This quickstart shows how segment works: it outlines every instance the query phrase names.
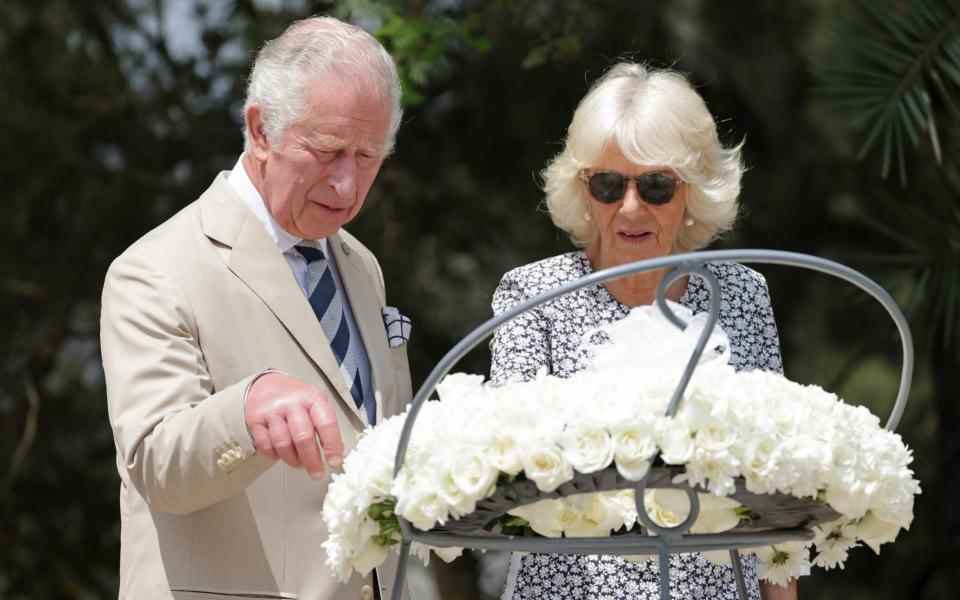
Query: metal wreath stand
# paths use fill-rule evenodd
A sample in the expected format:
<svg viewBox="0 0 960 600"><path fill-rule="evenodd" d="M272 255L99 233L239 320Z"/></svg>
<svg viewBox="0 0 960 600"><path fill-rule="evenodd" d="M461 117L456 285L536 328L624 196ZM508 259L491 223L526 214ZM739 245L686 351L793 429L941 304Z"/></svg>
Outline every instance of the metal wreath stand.
<svg viewBox="0 0 960 600"><path fill-rule="evenodd" d="M414 541L433 546L545 553L659 555L661 600L669 600L669 554L729 550L740 600L748 600L738 549L813 539L812 526L837 519L840 515L824 503L782 494L754 494L746 490L742 476L736 479L736 490L730 497L751 509L754 517L731 530L713 534L688 534L700 511L697 491L683 483L673 484L673 476L683 471L681 466L653 465L659 454L651 459L651 468L641 481L629 481L621 477L613 465L592 474L575 473L574 478L548 494L540 491L533 482L522 477L509 484L500 483L492 496L478 502L474 512L425 532L413 528L409 522L398 515L402 536L400 558L391 599L401 600L410 546ZM686 274L704 278L711 292L708 322L671 398L665 415L674 416L708 339L719 318L720 288L716 277L703 266L708 262L764 263L801 267L835 276L857 286L881 303L895 322L902 342L903 361L898 396L884 428L894 431L906 405L913 369L913 344L907 320L886 290L864 275L842 264L806 254L768 250L726 250L688 253L634 262L593 273L546 292L490 319L472 331L443 357L417 392L401 434L395 460L394 477L401 471L411 433L419 410L454 364L503 324L526 311L575 290L639 272L668 269L657 290L656 303L666 318L682 330L687 325L671 311L666 301L666 288ZM629 532L608 537L555 538L505 535L492 528L509 509L550 498L617 489L635 489L636 510L646 532ZM643 499L646 488L678 488L686 493L691 508L684 522L670 528L657 525L646 511Z"/></svg>

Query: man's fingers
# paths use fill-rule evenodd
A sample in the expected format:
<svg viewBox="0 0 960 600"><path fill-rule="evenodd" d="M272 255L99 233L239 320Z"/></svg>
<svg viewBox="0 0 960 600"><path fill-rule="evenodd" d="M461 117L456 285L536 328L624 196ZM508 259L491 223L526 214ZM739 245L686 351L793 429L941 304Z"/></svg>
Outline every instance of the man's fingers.
<svg viewBox="0 0 960 600"><path fill-rule="evenodd" d="M274 450L272 445L268 428L262 424L258 424L251 427L250 432L254 442L255 449L259 452L275 460L279 457Z"/></svg>
<svg viewBox="0 0 960 600"><path fill-rule="evenodd" d="M297 410L291 410L287 415L286 421L300 462L311 478L320 479L324 476L324 469L319 448L316 441L314 426L311 419L303 408L297 406Z"/></svg>
<svg viewBox="0 0 960 600"><path fill-rule="evenodd" d="M319 436L322 448L328 465L332 468L339 468L343 461L343 445L335 412L329 402L324 398L312 404L310 408L310 417L316 431Z"/></svg>
<svg viewBox="0 0 960 600"><path fill-rule="evenodd" d="M290 466L296 468L300 467L300 463L297 457L286 421L280 416L274 415L269 418L269 433L271 442L274 449L280 458Z"/></svg>

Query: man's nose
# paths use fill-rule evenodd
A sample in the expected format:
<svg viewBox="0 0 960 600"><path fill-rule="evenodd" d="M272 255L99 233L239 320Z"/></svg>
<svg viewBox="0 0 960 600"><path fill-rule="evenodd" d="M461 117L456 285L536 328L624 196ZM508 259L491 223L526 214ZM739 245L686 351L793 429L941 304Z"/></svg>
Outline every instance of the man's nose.
<svg viewBox="0 0 960 600"><path fill-rule="evenodd" d="M328 180L339 196L343 199L348 199L352 200L355 194L356 186L356 176L357 172L356 157L346 153L342 153L335 160L330 169L329 173Z"/></svg>

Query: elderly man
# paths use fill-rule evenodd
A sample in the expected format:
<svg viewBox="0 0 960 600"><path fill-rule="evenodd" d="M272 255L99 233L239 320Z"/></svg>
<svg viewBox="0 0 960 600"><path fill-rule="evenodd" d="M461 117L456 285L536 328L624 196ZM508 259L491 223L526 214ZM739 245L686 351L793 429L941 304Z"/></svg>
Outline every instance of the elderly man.
<svg viewBox="0 0 960 600"><path fill-rule="evenodd" d="M384 282L375 256L341 228L358 214L385 157L390 153L401 116L398 79L393 61L376 40L362 30L330 18L311 18L294 24L259 52L251 74L244 112L245 150L231 172L220 174L200 198L128 248L108 269L103 294L101 337L109 407L120 477L121 537L120 597L132 599L303 598L313 599L389 597L392 573L381 573L339 584L325 565L322 507L329 468L336 468L364 426L400 410L411 398L406 348L386 335Z"/></svg>

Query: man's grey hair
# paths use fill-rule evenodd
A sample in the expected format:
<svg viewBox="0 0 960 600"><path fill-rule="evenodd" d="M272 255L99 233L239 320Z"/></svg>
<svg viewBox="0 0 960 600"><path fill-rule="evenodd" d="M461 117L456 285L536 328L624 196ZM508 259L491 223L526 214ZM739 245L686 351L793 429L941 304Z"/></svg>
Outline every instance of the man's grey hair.
<svg viewBox="0 0 960 600"><path fill-rule="evenodd" d="M681 227L674 251L682 252L695 250L705 246L720 234L732 228L738 212L738 199L743 168L741 160L741 144L731 148L724 148L718 138L716 124L704 101L683 75L669 70L655 70L636 63L621 63L616 65L594 84L577 108L569 127L563 151L550 162L542 174L547 207L554 224L569 234L574 244L581 247L589 244L595 234L594 224L586 218L588 197L584 184L578 177L579 171L593 166L608 144L615 143L626 158L637 165L671 167L690 188L687 195L686 217L693 219L693 225Z"/></svg>
<svg viewBox="0 0 960 600"><path fill-rule="evenodd" d="M265 135L271 144L277 143L287 128L301 117L305 108L307 85L319 77L338 76L348 81L365 80L373 85L390 109L391 119L384 150L385 155L392 152L402 115L401 100L401 89L394 61L382 45L371 35L362 29L331 17L311 17L293 23L278 37L265 43L257 55L249 78L244 110L255 104L261 107ZM245 150L249 151L252 146L251 134L244 125Z"/></svg>

